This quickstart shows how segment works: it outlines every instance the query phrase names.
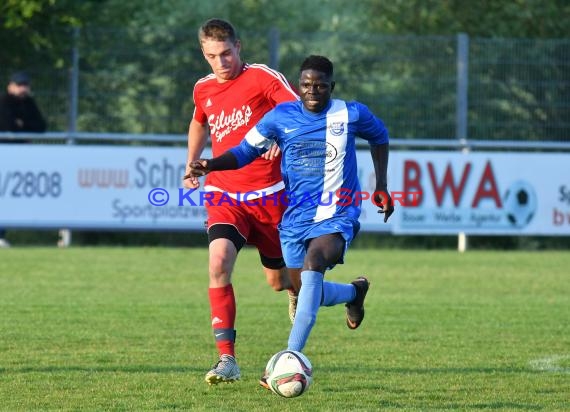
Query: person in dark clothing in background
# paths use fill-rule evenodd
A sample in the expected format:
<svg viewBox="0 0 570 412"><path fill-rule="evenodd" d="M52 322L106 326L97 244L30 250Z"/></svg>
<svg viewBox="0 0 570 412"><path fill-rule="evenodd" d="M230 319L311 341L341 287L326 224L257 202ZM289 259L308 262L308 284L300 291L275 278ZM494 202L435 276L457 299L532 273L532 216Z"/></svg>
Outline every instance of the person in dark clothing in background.
<svg viewBox="0 0 570 412"><path fill-rule="evenodd" d="M11 78L7 88L7 93L0 98L0 131L5 132L36 132L40 133L46 131L47 124L34 99L31 93L31 80L28 74L24 72L16 72Z"/></svg>
<svg viewBox="0 0 570 412"><path fill-rule="evenodd" d="M17 72L12 75L8 84L6 93L0 97L0 132L35 132L40 133L46 131L47 126L46 122L35 101L31 93L31 80L28 74L24 72ZM0 247L9 247L10 245L5 239L5 230L0 227ZM24 139L10 139L2 142L5 143L27 143L28 141Z"/></svg>

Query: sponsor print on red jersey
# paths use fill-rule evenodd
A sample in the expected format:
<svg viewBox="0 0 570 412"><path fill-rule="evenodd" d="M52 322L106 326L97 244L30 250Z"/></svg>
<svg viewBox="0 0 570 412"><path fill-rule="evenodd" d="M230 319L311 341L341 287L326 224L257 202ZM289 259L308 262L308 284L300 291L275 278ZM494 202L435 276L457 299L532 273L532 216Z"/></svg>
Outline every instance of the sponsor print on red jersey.
<svg viewBox="0 0 570 412"><path fill-rule="evenodd" d="M241 142L246 134L263 116L267 112L280 103L299 99L296 92L282 74L262 64L244 64L241 74L233 80L218 83L213 73L199 80L194 87L194 100L195 106L194 119L200 123L209 124L213 156L218 156ZM269 161L259 157L251 164L238 170L211 173L207 176L205 186L210 189L226 191L231 193L253 191L275 187L275 191L283 188L280 166L280 158Z"/></svg>

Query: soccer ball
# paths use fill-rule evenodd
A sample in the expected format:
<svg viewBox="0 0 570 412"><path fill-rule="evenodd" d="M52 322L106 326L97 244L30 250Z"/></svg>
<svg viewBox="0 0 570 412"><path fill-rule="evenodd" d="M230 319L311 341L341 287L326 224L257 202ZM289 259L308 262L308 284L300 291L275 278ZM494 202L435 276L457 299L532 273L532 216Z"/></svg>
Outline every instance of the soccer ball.
<svg viewBox="0 0 570 412"><path fill-rule="evenodd" d="M522 228L526 226L533 218L537 208L537 197L533 187L528 182L519 180L511 184L505 193L503 206L506 213L507 220L510 222L513 227Z"/></svg>
<svg viewBox="0 0 570 412"><path fill-rule="evenodd" d="M284 350L273 355L267 364L266 369L267 383L271 391L278 395L288 398L297 397L306 392L312 383L312 366L308 358L300 352L289 350Z"/></svg>

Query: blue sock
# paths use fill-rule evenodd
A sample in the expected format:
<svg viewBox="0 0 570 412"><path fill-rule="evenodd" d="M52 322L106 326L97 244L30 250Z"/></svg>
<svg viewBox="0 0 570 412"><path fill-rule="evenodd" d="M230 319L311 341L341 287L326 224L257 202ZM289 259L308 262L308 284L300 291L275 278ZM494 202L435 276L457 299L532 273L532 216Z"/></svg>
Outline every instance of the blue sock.
<svg viewBox="0 0 570 412"><path fill-rule="evenodd" d="M302 351L308 339L310 333L316 321L317 314L321 301L324 274L319 272L306 270L301 273L301 279L302 285L299 293L296 313L294 323L290 332L288 343L288 350Z"/></svg>
<svg viewBox="0 0 570 412"><path fill-rule="evenodd" d="M356 293L355 287L351 284L344 284L329 282L323 282L323 293L322 306L333 306L342 303L346 303L350 302L355 299Z"/></svg>

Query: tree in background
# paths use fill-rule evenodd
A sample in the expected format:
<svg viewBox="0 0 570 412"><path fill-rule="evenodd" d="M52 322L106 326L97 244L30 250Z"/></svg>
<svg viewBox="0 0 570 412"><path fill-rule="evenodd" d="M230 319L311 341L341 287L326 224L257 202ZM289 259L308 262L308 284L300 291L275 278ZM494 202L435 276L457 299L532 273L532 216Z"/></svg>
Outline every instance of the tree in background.
<svg viewBox="0 0 570 412"><path fill-rule="evenodd" d="M525 139L555 139L567 136L566 130L550 126L562 123L569 113L560 103L569 93L567 76L558 61L568 54L568 41L529 42L522 50L513 50L511 42L485 44L495 38L569 38L570 28L563 17L570 14L570 3L562 1L539 2L532 0L466 2L457 0L396 0L389 2L365 0L348 4L344 0L286 1L254 0L205 2L200 0L181 0L124 2L117 0L6 0L0 7L1 76L6 77L15 69L26 68L33 76L37 97L55 130L67 130L68 123L71 53L74 46L79 50L80 62L78 127L79 131L146 133L184 133L193 108L190 94L192 85L206 68L195 41L197 26L206 18L216 16L228 19L241 28L243 41L247 43L245 60L272 62L270 51L272 28L279 31L279 69L295 82L297 63L309 53L325 54L334 60L341 83L355 85L339 91L343 98L358 98L384 115L395 136L405 138L455 138L455 34L463 32L472 37L470 73L476 74L470 86L469 137L510 139L514 129ZM538 78L536 86L524 82L528 78ZM72 35L75 28L80 30L78 39Z"/></svg>

